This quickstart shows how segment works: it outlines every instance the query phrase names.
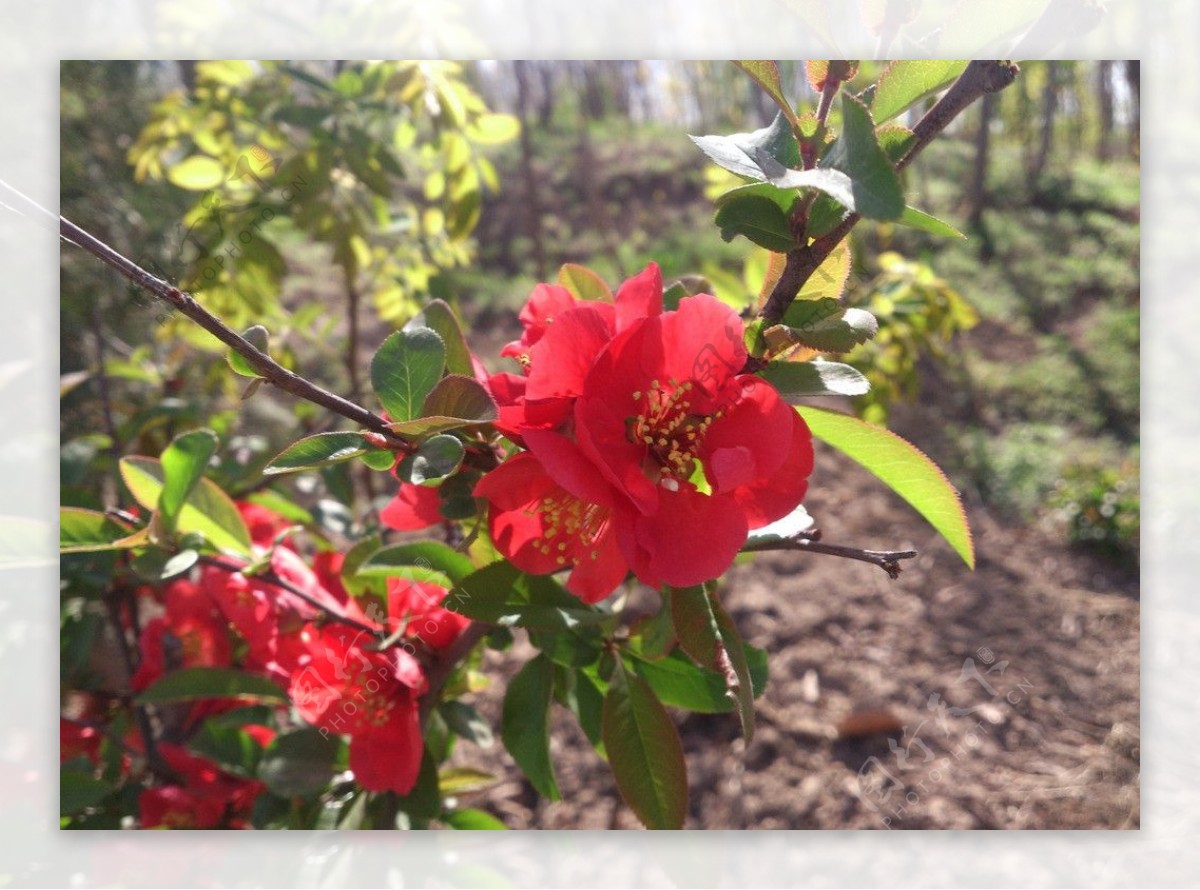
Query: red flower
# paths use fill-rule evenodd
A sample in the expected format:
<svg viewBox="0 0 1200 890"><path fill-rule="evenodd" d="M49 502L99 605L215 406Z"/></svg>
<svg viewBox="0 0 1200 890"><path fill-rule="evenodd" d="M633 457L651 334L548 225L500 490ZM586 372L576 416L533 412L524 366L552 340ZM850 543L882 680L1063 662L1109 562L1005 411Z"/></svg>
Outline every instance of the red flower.
<svg viewBox="0 0 1200 890"><path fill-rule="evenodd" d="M142 691L169 670L184 667L211 666L225 666L232 663L232 651L225 621L214 601L205 592L189 582L181 581L168 586L164 594L165 615L148 622L143 629L140 640L141 663L132 679L133 689Z"/></svg>
<svg viewBox="0 0 1200 890"><path fill-rule="evenodd" d="M489 532L498 549L520 570L534 574L548 574L570 565L574 566L566 585L569 591L591 604L605 598L625 577L629 568L618 547L609 488L592 468L577 464L575 472L563 472L564 480L576 490L572 492L549 474L541 462L531 453L519 453L485 476L476 487L475 494L490 501ZM549 431L530 431L534 440L563 437Z"/></svg>
<svg viewBox="0 0 1200 890"><path fill-rule="evenodd" d="M241 827L249 815L255 800L265 787L261 782L234 777L220 770L213 762L192 754L180 746L169 743L160 743L158 749L166 764L181 778L181 784L143 790L138 796L142 828L201 829L223 827Z"/></svg>
<svg viewBox="0 0 1200 890"><path fill-rule="evenodd" d="M435 650L443 649L450 645L471 621L464 616L446 609L441 606L450 591L433 583L411 581L403 578L389 578L387 583L388 589L388 612L389 622L393 630L404 627L406 636L419 639Z"/></svg>
<svg viewBox="0 0 1200 890"><path fill-rule="evenodd" d="M653 585L690 586L717 577L728 568L750 530L785 516L803 499L814 459L807 425L768 383L753 375L738 373L747 359L737 314L709 295L682 299L679 310L648 318L617 336L590 369L573 414L579 446L606 479L636 506L634 522L619 525L621 548L640 580Z"/></svg>
<svg viewBox="0 0 1200 890"><path fill-rule="evenodd" d="M387 527L402 531L412 531L424 529L443 521L440 511L441 498L436 488L417 485L410 483L401 483L397 496L382 509L379 520Z"/></svg>
<svg viewBox="0 0 1200 890"><path fill-rule="evenodd" d="M84 757L91 761L93 765L98 765L99 753L102 736L100 730L95 727L82 725L66 718L60 716L60 762L64 763L77 757Z"/></svg>
<svg viewBox="0 0 1200 890"><path fill-rule="evenodd" d="M762 378L740 372L746 361L742 324L734 312L707 294L683 299L678 310L662 313L661 276L653 265L621 287L614 304L568 302L555 292L536 292L522 316L527 332L519 343L528 373L518 438L528 449L485 476L474 492L490 501L489 524L496 545L517 568L537 574L574 566L567 588L589 603L604 598L631 569L647 585L691 586L722 575L752 530L787 515L804 497L813 459L810 433L802 420Z"/></svg>
<svg viewBox="0 0 1200 890"><path fill-rule="evenodd" d="M302 718L324 732L350 735L349 765L360 785L371 791L392 790L404 795L416 784L423 752L417 699L427 686L418 662L400 647L378 652L364 647L374 639L364 639L341 627L325 627L311 646L312 659L306 668L292 677L290 693Z"/></svg>
<svg viewBox="0 0 1200 890"><path fill-rule="evenodd" d="M293 525L291 521L266 507L248 502L237 502L237 507L249 531L253 544L262 547L270 547L278 534ZM285 541L282 546L289 547L293 546L289 541Z"/></svg>

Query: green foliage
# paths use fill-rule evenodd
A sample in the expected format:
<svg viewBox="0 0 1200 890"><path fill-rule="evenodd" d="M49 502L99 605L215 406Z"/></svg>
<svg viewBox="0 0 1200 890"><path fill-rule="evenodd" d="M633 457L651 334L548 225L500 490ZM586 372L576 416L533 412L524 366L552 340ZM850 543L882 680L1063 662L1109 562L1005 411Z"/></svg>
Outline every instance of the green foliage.
<svg viewBox="0 0 1200 890"><path fill-rule="evenodd" d="M511 140L516 131L513 119L490 112L464 80L460 66L447 62L340 63L333 71L311 63L246 62L196 62L192 88L165 96L128 153L137 181L163 179L200 195L182 221L176 262L188 265L179 282L234 326L263 322L274 328L286 316L278 296L289 265L318 246L342 275L346 291L372 300L383 318L395 321L411 316L440 270L468 262L472 251L467 239L478 218L483 189L496 187L496 173L479 148Z"/></svg>
<svg viewBox="0 0 1200 890"><path fill-rule="evenodd" d="M862 372L870 383L869 392L858 396L857 405L865 419L875 423L885 423L890 405L902 399L914 400L919 390L918 362L927 357L944 363L951 360L950 347L956 336L977 324L977 315L969 304L925 263L906 259L895 252L885 252L877 256L880 273L859 291L858 298L878 320L879 332L871 343L862 345L847 356L847 361Z"/></svg>
<svg viewBox="0 0 1200 890"><path fill-rule="evenodd" d="M1067 465L1051 494L1048 505L1054 512L1054 517L1066 527L1067 537L1071 542L1136 561L1140 540L1140 476L1136 455L1115 467L1090 461L1074 461Z"/></svg>

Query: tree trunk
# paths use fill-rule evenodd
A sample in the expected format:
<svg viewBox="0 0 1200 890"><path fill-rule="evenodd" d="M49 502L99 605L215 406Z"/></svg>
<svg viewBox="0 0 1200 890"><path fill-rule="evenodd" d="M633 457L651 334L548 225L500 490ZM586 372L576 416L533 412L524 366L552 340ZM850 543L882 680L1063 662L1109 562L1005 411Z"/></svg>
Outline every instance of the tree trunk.
<svg viewBox="0 0 1200 890"><path fill-rule="evenodd" d="M990 140L990 129L995 110L996 97L995 93L985 93L979 104L980 112L979 123L975 138L975 154L972 177L969 190L969 204L968 223L971 228L978 229L982 221L982 215L987 203L987 192L986 181L989 162Z"/></svg>
<svg viewBox="0 0 1200 890"><path fill-rule="evenodd" d="M1030 172L1030 178L1035 181L1040 178L1047 165L1052 147L1056 115L1058 104L1059 77L1058 62L1048 60L1045 64L1046 80L1043 92L1041 134L1039 148Z"/></svg>
<svg viewBox="0 0 1200 890"><path fill-rule="evenodd" d="M541 213L535 172L533 166L533 153L529 123L529 61L514 61L517 86L517 114L520 124L521 167L526 201L526 231L532 242L536 272L539 280L544 281L547 277L547 268L542 229Z"/></svg>
<svg viewBox="0 0 1200 890"><path fill-rule="evenodd" d="M1131 93L1132 113L1129 130L1129 155L1135 159L1140 157L1140 60L1125 61L1124 71Z"/></svg>
<svg viewBox="0 0 1200 890"><path fill-rule="evenodd" d="M1096 149L1097 158L1102 161L1108 161L1112 156L1112 142L1114 123L1114 105L1112 81L1114 69L1114 63L1110 61L1098 61L1097 66L1097 88L1098 120L1099 124Z"/></svg>

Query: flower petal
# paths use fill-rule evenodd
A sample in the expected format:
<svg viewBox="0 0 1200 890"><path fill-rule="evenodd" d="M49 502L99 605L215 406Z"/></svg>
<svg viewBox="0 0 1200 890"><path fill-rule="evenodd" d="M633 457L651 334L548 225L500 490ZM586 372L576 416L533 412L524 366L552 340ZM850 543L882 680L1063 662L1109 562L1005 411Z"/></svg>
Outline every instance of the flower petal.
<svg viewBox="0 0 1200 890"><path fill-rule="evenodd" d="M414 485L410 483L402 483L397 496L384 507L380 514L380 521L387 527L402 531L410 531L423 529L442 522L440 510L440 495L435 488Z"/></svg>
<svg viewBox="0 0 1200 890"><path fill-rule="evenodd" d="M358 783L365 789L371 791L393 791L399 794L407 794L415 786L419 774L424 747L420 731L419 714L415 699L397 702L389 720L382 725L352 736L349 754L349 765Z"/></svg>

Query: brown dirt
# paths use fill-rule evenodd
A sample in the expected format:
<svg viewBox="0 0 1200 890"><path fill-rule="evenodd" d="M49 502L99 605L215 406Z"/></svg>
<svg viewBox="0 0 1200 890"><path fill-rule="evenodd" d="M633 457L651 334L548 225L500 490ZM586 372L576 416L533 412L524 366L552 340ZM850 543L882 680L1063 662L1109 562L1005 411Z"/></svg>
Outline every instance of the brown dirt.
<svg viewBox="0 0 1200 890"><path fill-rule="evenodd" d="M733 715L676 715L689 767L689 828L1040 828L1137 828L1139 824L1139 581L1136 573L1075 551L1037 529L1003 525L979 505L967 505L979 555L973 573L913 511L859 466L821 446L807 506L829 541L879 549L914 547L922 552L895 582L872 566L814 554L770 553L731 570L722 586L724 601L748 642L769 650L771 681L757 705L757 734L745 749ZM610 772L565 709L555 706L551 748L563 799L552 804L538 798L499 742L486 751L463 742L454 759L497 775L499 783L462 801L494 812L514 828L635 828L640 824L620 799ZM497 726L505 681L533 651L524 643L503 654L488 652L486 670L497 681L473 703ZM850 714L882 731L838 739L837 726ZM917 409L901 421L907 435L921 445L917 432L931 419Z"/></svg>

